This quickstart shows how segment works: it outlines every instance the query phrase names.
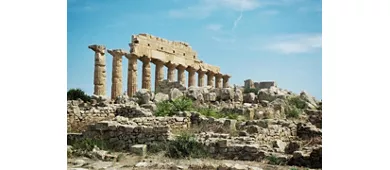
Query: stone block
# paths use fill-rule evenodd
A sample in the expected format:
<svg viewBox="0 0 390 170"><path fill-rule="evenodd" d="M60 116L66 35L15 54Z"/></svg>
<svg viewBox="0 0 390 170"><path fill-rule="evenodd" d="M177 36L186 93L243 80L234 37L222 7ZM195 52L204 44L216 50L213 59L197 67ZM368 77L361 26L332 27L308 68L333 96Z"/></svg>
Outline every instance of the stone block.
<svg viewBox="0 0 390 170"><path fill-rule="evenodd" d="M135 144L137 145L132 145L131 148L131 152L137 155L142 156L146 156L147 149L147 145L141 144Z"/></svg>

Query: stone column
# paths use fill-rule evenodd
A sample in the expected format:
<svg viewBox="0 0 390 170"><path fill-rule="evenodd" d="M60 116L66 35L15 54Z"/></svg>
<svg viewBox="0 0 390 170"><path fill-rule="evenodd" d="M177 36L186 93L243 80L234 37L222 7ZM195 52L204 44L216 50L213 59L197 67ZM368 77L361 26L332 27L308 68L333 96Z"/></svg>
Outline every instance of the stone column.
<svg viewBox="0 0 390 170"><path fill-rule="evenodd" d="M105 96L106 94L106 68L105 53L106 47L102 45L91 45L87 47L95 52L95 56L94 79L94 90L93 94L96 95L100 95Z"/></svg>
<svg viewBox="0 0 390 170"><path fill-rule="evenodd" d="M127 89L127 93L129 97L133 97L135 95L137 88L137 61L138 57L136 55L130 54L126 54L125 56L128 60L128 72Z"/></svg>
<svg viewBox="0 0 390 170"><path fill-rule="evenodd" d="M142 57L141 60L143 62L142 71L142 89L149 89L147 90L151 91L151 68L150 64L151 58L146 57Z"/></svg>
<svg viewBox="0 0 390 170"><path fill-rule="evenodd" d="M222 76L223 80L223 88L228 88L229 86L229 80L231 76L227 74L226 74Z"/></svg>
<svg viewBox="0 0 390 170"><path fill-rule="evenodd" d="M164 72L163 67L164 69L164 63L162 61L158 60L154 60L153 62L156 66L155 71L155 92L157 92L157 88L159 84L159 82L163 80L164 78Z"/></svg>
<svg viewBox="0 0 390 170"><path fill-rule="evenodd" d="M207 74L207 86L209 86L214 87L214 75L216 74L210 71L209 71L205 74Z"/></svg>
<svg viewBox="0 0 390 170"><path fill-rule="evenodd" d="M167 75L167 79L171 82L174 82L175 80L175 74L177 65L170 62L166 64L167 68L168 68L167 73L168 71Z"/></svg>
<svg viewBox="0 0 390 170"><path fill-rule="evenodd" d="M217 73L216 75L215 73L215 80L216 78L215 83L215 88L222 88L222 74L221 73Z"/></svg>
<svg viewBox="0 0 390 170"><path fill-rule="evenodd" d="M195 81L196 81L195 77L196 69L190 66L186 69L188 72L188 87L194 86L196 85Z"/></svg>
<svg viewBox="0 0 390 170"><path fill-rule="evenodd" d="M198 73L198 85L199 87L203 87L204 85L204 76L206 72L201 70L199 70Z"/></svg>
<svg viewBox="0 0 390 170"><path fill-rule="evenodd" d="M112 55L113 56L112 75L111 97L111 99L115 100L116 98L117 97L121 95L123 90L122 87L122 56L125 55L126 52L123 50L119 49L115 49L113 50L108 50L108 53Z"/></svg>
<svg viewBox="0 0 390 170"><path fill-rule="evenodd" d="M182 65L178 65L177 67L178 73L178 81L183 85L185 85L185 74L184 72L186 67Z"/></svg>

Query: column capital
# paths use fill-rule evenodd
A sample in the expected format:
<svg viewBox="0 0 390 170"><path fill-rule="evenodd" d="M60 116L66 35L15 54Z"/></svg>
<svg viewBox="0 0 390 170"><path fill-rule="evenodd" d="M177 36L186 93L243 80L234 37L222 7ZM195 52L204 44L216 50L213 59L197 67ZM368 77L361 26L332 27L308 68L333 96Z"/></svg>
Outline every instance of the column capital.
<svg viewBox="0 0 390 170"><path fill-rule="evenodd" d="M188 67L187 66L182 64L178 64L176 68L180 70L184 70Z"/></svg>
<svg viewBox="0 0 390 170"><path fill-rule="evenodd" d="M215 73L215 75L214 73L215 77L220 78L222 78L223 74L219 73Z"/></svg>
<svg viewBox="0 0 390 170"><path fill-rule="evenodd" d="M151 62L157 65L160 64L160 65L163 64L161 65L165 64L165 62L161 60L157 59L151 59Z"/></svg>
<svg viewBox="0 0 390 170"><path fill-rule="evenodd" d="M192 66L188 66L186 69L186 71L191 72L195 72L199 69L197 69Z"/></svg>
<svg viewBox="0 0 390 170"><path fill-rule="evenodd" d="M97 53L105 54L106 47L103 45L99 45L95 44L93 45L89 45L88 48L96 52Z"/></svg>
<svg viewBox="0 0 390 170"><path fill-rule="evenodd" d="M174 62L170 61L164 64L168 67L176 68L178 65L177 63L172 63Z"/></svg>
<svg viewBox="0 0 390 170"><path fill-rule="evenodd" d="M126 51L121 49L109 49L106 51L114 57L121 57L125 55L126 53Z"/></svg>
<svg viewBox="0 0 390 170"><path fill-rule="evenodd" d="M140 58L136 55L129 53L126 52L124 55L128 60L135 59L137 59Z"/></svg>
<svg viewBox="0 0 390 170"><path fill-rule="evenodd" d="M198 74L203 74L207 73L207 69L205 69L202 67L200 67L197 71Z"/></svg>
<svg viewBox="0 0 390 170"><path fill-rule="evenodd" d="M138 58L144 63L147 62L151 62L151 57L145 56L143 56L141 57Z"/></svg>
<svg viewBox="0 0 390 170"><path fill-rule="evenodd" d="M223 78L231 78L231 75L227 74L223 74L222 77Z"/></svg>
<svg viewBox="0 0 390 170"><path fill-rule="evenodd" d="M208 75L213 75L218 74L210 70L207 70L206 73Z"/></svg>

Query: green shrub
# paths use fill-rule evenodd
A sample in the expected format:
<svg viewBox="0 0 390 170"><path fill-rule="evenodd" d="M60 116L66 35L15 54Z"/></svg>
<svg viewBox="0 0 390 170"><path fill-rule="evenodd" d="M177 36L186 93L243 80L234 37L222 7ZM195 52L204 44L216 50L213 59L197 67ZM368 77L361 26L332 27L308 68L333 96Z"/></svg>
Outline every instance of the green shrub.
<svg viewBox="0 0 390 170"><path fill-rule="evenodd" d="M272 156L268 156L267 159L269 162L269 164L276 165L281 165L286 163L280 159L279 159L273 155Z"/></svg>
<svg viewBox="0 0 390 170"><path fill-rule="evenodd" d="M220 118L222 117L220 113L216 110L211 108L198 108L197 110L200 114L205 116L207 117Z"/></svg>
<svg viewBox="0 0 390 170"><path fill-rule="evenodd" d="M289 118L298 118L301 113L302 115L302 110L297 108L298 107L292 106L290 106L285 109L285 113L288 119Z"/></svg>
<svg viewBox="0 0 390 170"><path fill-rule="evenodd" d="M106 150L109 148L105 141L99 139L87 138L83 138L76 140L72 143L72 147L77 150L83 150L92 151L94 147L95 146L96 146L101 149Z"/></svg>
<svg viewBox="0 0 390 170"><path fill-rule="evenodd" d="M155 114L157 116L171 116L175 114L175 112L173 110L174 105L169 101L165 100L167 101L162 101L158 103L157 104L157 108Z"/></svg>
<svg viewBox="0 0 390 170"><path fill-rule="evenodd" d="M168 100L157 103L157 109L155 113L156 116L172 116L176 114L176 112L181 111L191 111L193 108L193 103L191 99L183 97L170 101L168 101Z"/></svg>
<svg viewBox="0 0 390 170"><path fill-rule="evenodd" d="M167 149L167 143L153 143L155 142L148 144L147 148L147 152L152 153L152 154L157 153L162 151L166 151Z"/></svg>
<svg viewBox="0 0 390 170"><path fill-rule="evenodd" d="M197 141L196 140L194 135L189 133L183 133L175 138L175 140L171 141L168 143L166 156L170 157L171 158L202 158L207 156L207 153L202 144Z"/></svg>
<svg viewBox="0 0 390 170"><path fill-rule="evenodd" d="M193 104L192 100L186 97L181 97L172 101L173 106L173 110L176 111L189 111L193 109Z"/></svg>
<svg viewBox="0 0 390 170"><path fill-rule="evenodd" d="M200 114L205 116L208 117L218 118L222 118L235 119L235 120L239 119L239 115L234 113L228 112L229 113L224 113L220 112L215 109L209 108L200 108L196 109Z"/></svg>
<svg viewBox="0 0 390 170"><path fill-rule="evenodd" d="M245 88L243 92L244 94L249 93L253 93L257 94L258 90L259 89L253 88Z"/></svg>
<svg viewBox="0 0 390 170"><path fill-rule="evenodd" d="M289 106L290 105L297 107L295 108L301 109L305 109L306 107L306 102L298 96L294 96L296 97L292 97L288 99Z"/></svg>
<svg viewBox="0 0 390 170"><path fill-rule="evenodd" d="M70 89L67 93L67 100L76 100L80 98L82 100L86 102L91 100L91 97L88 95L82 90L78 88L76 89Z"/></svg>

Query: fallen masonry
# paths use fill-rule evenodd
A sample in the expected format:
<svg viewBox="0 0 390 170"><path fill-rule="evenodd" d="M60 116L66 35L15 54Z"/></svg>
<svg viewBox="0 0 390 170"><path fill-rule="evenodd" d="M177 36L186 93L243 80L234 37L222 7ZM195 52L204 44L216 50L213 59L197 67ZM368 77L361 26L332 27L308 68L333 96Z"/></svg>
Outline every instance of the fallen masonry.
<svg viewBox="0 0 390 170"><path fill-rule="evenodd" d="M132 37L130 54L122 50L107 50L113 57L113 75L110 98L105 96L105 47L96 45L89 46L95 53L94 95L90 101L79 100L67 100L67 121L68 133L67 137L69 166L76 168L95 169L139 169L263 169L267 166L291 166L305 168L318 169L322 168L322 102L318 101L306 92L298 94L277 87L274 81L254 82L246 79L244 88L236 86L230 87L228 81L231 76L221 74L219 67L209 65L198 59L196 54L187 43L173 42L146 34L141 34ZM155 157L154 162L141 161L135 163L129 167L119 167L111 162L120 161L124 155L136 156L145 159ZM126 56L129 60L127 93L122 94L121 56ZM189 157L195 159L213 160L217 163L182 164L164 163L155 160L170 159L176 159L182 161ZM142 79L142 88L137 90L137 69L136 63L139 59L143 62ZM156 69L155 91L151 91L150 62L155 63ZM168 67L168 76L165 81L162 70L163 66ZM185 79L184 70L189 74L188 87L183 83ZM246 165L253 162L261 164L261 167ZM198 85L195 84L195 73L198 73ZM207 86L204 86L204 75L207 75ZM177 80L175 80L174 70L178 70ZM254 88L254 91L245 91L249 88ZM92 160L100 160L93 162L85 163ZM161 157L155 156L161 153ZM229 163L223 161L234 161Z"/></svg>

